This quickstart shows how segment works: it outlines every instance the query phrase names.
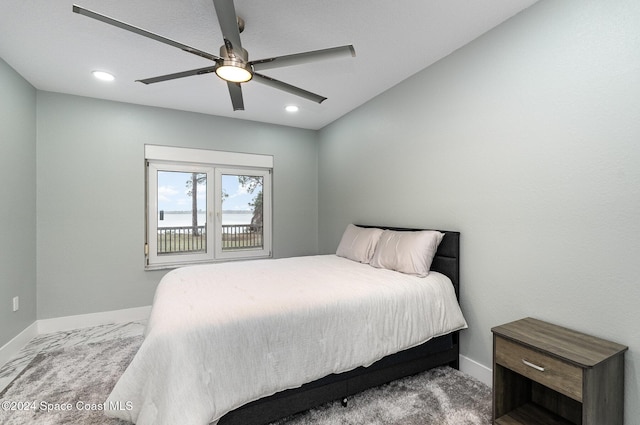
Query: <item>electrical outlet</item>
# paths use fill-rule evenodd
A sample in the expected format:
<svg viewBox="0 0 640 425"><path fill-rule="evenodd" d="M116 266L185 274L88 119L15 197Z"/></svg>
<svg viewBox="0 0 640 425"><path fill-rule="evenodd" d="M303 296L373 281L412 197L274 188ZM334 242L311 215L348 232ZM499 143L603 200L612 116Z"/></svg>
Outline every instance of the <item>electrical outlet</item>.
<svg viewBox="0 0 640 425"><path fill-rule="evenodd" d="M15 312L19 310L19 297L17 296L13 298L13 311Z"/></svg>

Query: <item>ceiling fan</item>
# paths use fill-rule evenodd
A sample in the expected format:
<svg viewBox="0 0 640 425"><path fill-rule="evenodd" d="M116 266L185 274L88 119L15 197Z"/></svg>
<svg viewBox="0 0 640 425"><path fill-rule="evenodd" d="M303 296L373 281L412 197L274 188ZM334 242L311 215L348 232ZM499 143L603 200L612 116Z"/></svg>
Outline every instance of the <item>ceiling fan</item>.
<svg viewBox="0 0 640 425"><path fill-rule="evenodd" d="M214 72L227 83L232 104L234 110L244 110L244 105L241 84L253 80L272 87L318 103L323 102L327 98L256 72L268 69L290 66L315 61L342 57L349 55L355 57L355 50L352 45L348 45L294 54L249 61L247 51L241 45L240 34L244 29L244 21L236 15L233 0L213 0L214 6L225 43L221 46L219 56L214 55L112 18L73 4L73 12L89 17L152 39L215 62L212 66L159 76L136 81L148 84L164 81Z"/></svg>

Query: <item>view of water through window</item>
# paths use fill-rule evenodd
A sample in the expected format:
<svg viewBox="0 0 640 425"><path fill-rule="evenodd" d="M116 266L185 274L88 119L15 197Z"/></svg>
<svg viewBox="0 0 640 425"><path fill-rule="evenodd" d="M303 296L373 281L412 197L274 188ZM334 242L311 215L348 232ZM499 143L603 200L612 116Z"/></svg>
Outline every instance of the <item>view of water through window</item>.
<svg viewBox="0 0 640 425"><path fill-rule="evenodd" d="M172 254L184 252L206 251L207 230L212 233L212 229L207 227L207 196L211 196L207 190L207 177L206 173L171 171L157 171L158 227L158 254ZM222 238L223 249L241 249L262 247L262 199L263 177L257 176L230 174L223 174L218 190L222 190L220 198L222 202L221 214Z"/></svg>

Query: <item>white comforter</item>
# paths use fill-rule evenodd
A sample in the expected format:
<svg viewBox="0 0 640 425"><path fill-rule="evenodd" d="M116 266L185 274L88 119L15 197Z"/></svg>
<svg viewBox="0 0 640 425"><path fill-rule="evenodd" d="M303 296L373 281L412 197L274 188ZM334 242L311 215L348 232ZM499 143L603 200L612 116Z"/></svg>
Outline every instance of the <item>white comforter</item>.
<svg viewBox="0 0 640 425"><path fill-rule="evenodd" d="M377 268L332 255L228 263L181 268L168 273L158 286L144 341L139 351L109 396L106 406L113 408L106 414L144 425L203 425L216 421L226 413L246 403L282 390L296 387L329 374L342 372L373 363L386 355L420 344L434 337L467 327L450 282L444 275L433 272L423 279Z"/></svg>

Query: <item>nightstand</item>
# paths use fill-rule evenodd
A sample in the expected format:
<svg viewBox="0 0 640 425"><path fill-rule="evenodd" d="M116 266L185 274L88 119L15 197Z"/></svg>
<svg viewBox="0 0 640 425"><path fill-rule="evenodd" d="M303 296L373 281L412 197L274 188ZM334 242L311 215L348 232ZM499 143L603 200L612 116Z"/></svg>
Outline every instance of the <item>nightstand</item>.
<svg viewBox="0 0 640 425"><path fill-rule="evenodd" d="M625 346L531 318L527 318L493 328L493 422L497 425L622 425L624 404L624 358Z"/></svg>

